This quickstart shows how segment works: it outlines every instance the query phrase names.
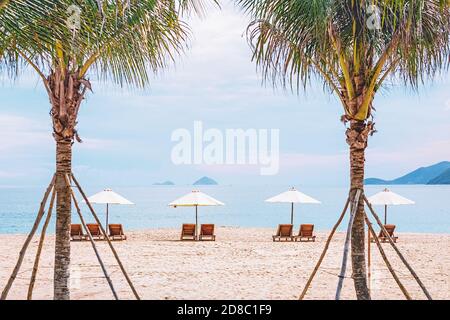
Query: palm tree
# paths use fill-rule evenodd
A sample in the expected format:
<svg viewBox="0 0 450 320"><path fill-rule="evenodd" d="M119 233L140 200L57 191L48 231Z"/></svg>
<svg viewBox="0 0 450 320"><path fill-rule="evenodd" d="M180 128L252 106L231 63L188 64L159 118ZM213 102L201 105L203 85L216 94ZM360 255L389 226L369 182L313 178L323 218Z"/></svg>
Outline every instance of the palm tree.
<svg viewBox="0 0 450 320"><path fill-rule="evenodd" d="M449 60L449 11L444 0L376 0L368 1L346 0L237 0L244 10L252 16L248 30L248 38L253 51L253 58L261 70L265 80L275 85L287 86L296 91L307 86L312 76L319 77L329 91L335 93L341 102L344 114L341 120L347 124L346 139L350 152L350 197L354 197L357 189L363 189L365 160L365 153L369 136L375 132L373 119L374 115L373 99L388 78L399 79L416 90L425 79L433 76L447 65ZM351 234L351 251L354 286L358 299L370 299L366 278L364 228L364 206L361 200L358 206Z"/></svg>
<svg viewBox="0 0 450 320"><path fill-rule="evenodd" d="M54 284L54 299L70 299L69 288L71 201L70 188L65 184L64 175L71 172L72 162L72 146L75 140L82 142L76 129L78 113L82 102L91 85L88 76L92 75L102 80L111 80L120 85L143 87L148 84L152 73L156 73L177 55L184 51L189 33L188 27L180 18L184 11L193 10L198 13L203 12L203 2L195 0L118 0L112 1L74 0L1 0L0 5L0 25L5 26L0 38L0 69L7 69L13 77L17 75L21 66L29 66L39 75L48 94L51 106L50 114L53 126L53 134L56 144L56 226Z"/></svg>

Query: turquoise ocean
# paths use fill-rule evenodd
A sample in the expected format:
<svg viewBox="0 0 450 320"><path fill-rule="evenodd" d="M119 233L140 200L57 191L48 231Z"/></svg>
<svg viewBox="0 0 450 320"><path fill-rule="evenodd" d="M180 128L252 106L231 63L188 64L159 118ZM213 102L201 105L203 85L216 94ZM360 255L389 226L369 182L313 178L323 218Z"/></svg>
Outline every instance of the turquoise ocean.
<svg viewBox="0 0 450 320"><path fill-rule="evenodd" d="M290 204L265 203L265 199L287 190L291 186L257 186L231 185L229 186L204 186L200 187L186 186L112 187L112 189L136 204L134 205L110 205L109 223L123 223L125 230L139 230L153 228L178 228L181 223L195 222L195 208L184 207L173 208L166 206L169 202L189 192L193 189L198 189L225 203L224 207L199 207L199 223L214 223L221 226L260 227L275 228L278 223L290 223ZM450 233L450 186L403 185L405 186L388 186L391 190L415 201L416 205L396 206L390 207L388 211L388 223L397 224L397 232L430 233ZM45 188L29 187L0 187L0 234L8 234L27 233L32 227ZM319 187L297 186L297 189L321 201L321 205L295 205L294 222L296 226L302 223L314 223L317 230L329 230L334 224L343 208L348 191L346 187ZM366 195L369 196L382 190L385 186L366 186ZM93 205L103 222L105 219L105 205ZM94 222L85 204L81 205L86 222ZM86 194L91 195L102 190L86 187ZM384 207L375 207L380 217L384 215ZM79 222L75 209L73 211L73 223ZM49 229L49 233L54 233L54 222ZM344 229L347 224L343 221L340 230Z"/></svg>

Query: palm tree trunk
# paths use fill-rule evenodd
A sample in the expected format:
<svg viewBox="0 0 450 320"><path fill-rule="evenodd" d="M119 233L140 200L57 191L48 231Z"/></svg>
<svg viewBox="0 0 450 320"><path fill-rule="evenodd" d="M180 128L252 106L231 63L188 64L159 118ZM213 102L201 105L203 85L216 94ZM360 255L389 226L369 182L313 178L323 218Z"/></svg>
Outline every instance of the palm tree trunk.
<svg viewBox="0 0 450 320"><path fill-rule="evenodd" d="M364 202L360 200L354 219L351 235L351 253L354 284L356 295L358 300L370 300L370 295L367 283L366 274L365 249L365 221ZM352 121L350 127L347 131L347 142L350 147L350 166L351 188L351 198L355 196L357 189L363 189L364 185L365 150L367 146L367 141L370 130L368 125L362 121Z"/></svg>
<svg viewBox="0 0 450 320"><path fill-rule="evenodd" d="M88 80L80 79L77 72L71 73L61 66L57 66L48 77L48 81L51 92L50 100L52 105L51 114L53 125L53 133L56 143L56 184L55 186L57 194L56 205L56 228L55 251L54 280L54 300L66 300L70 299L69 283L70 279L70 236L71 214L71 192L70 187L66 185L65 174L71 174L72 158L72 145L75 139L80 142L76 129L78 110L83 99L86 89L90 88L90 84Z"/></svg>
<svg viewBox="0 0 450 320"><path fill-rule="evenodd" d="M57 194L56 209L56 228L55 251L54 282L54 300L70 300L69 284L70 278L70 235L71 213L71 197L70 188L67 186L64 174L71 174L72 146L72 140L57 139L56 144L56 190Z"/></svg>

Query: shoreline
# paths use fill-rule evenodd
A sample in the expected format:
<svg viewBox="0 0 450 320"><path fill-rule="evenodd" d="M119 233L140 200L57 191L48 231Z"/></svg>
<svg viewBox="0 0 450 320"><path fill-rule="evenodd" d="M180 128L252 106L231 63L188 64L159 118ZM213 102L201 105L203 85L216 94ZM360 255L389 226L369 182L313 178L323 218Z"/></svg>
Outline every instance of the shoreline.
<svg viewBox="0 0 450 320"><path fill-rule="evenodd" d="M177 227L148 227L141 229L127 229L125 224L123 224L125 233L137 234L142 233L151 233L160 230L165 230L171 232L176 230L181 231L181 224ZM271 231L275 233L277 226L269 227L249 226L251 227L245 226L221 225L215 224L216 229L238 229L242 230L253 229ZM450 236L450 232L431 232L427 231L421 232L397 232L397 229L394 234L398 235L413 236L413 235L422 236ZM25 236L29 233L0 233L0 237L5 236ZM324 234L328 235L331 229L315 229L314 232L320 234ZM294 224L293 232L297 234L299 225ZM54 236L54 231L49 232L47 229L46 235L50 236ZM335 232L341 234L345 232L341 227ZM378 233L379 227L374 224L375 231ZM38 230L35 235L40 235L40 230Z"/></svg>
<svg viewBox="0 0 450 320"><path fill-rule="evenodd" d="M217 227L217 242L179 241L180 229L164 228L127 232L128 240L113 243L137 290L144 299L262 299L297 299L325 244L328 232L317 232L317 241L309 243L290 242L274 243L271 237L276 230L269 228ZM450 235L398 233L399 239L397 245L422 280L434 299L450 299L450 252L441 249L450 247ZM72 299L111 299L112 297L89 242L72 242L72 273L75 281L72 285ZM333 299L342 256L344 232L337 232L326 257L305 299ZM372 249L372 295L374 299L404 299L403 295L385 266L374 243ZM54 236L49 235L44 246L34 292L34 299L52 299L52 292ZM0 289L4 286L15 263L25 235L0 235ZM98 241L97 246L119 295L120 299L134 299L105 241ZM24 299L38 241L35 235L28 251L17 279L11 290L9 299ZM401 280L414 299L425 299L424 295L407 270L396 256L389 244L382 244ZM342 299L354 299L353 281L345 278ZM347 277L351 276L351 262L347 271Z"/></svg>

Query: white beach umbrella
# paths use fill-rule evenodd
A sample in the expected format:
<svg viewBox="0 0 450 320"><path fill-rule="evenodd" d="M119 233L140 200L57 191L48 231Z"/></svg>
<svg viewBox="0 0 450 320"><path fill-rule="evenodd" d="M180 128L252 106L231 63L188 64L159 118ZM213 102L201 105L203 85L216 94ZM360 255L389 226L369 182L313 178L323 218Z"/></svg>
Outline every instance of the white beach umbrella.
<svg viewBox="0 0 450 320"><path fill-rule="evenodd" d="M193 191L173 201L168 205L175 208L179 206L188 206L195 207L196 219L196 227L195 231L197 235L198 219L198 206L221 206L225 204L219 201L208 195L197 190L193 190Z"/></svg>
<svg viewBox="0 0 450 320"><path fill-rule="evenodd" d="M108 227L108 223L109 207L110 204L127 205L131 205L135 204L133 203L122 196L116 193L110 189L106 189L89 197L88 198L88 199L90 203L99 204L106 204L106 228Z"/></svg>
<svg viewBox="0 0 450 320"><path fill-rule="evenodd" d="M393 192L386 188L383 191L376 194L368 198L369 203L373 205L384 205L385 207L385 225L387 222L387 207L390 205L410 205L415 204L415 202L397 194Z"/></svg>
<svg viewBox="0 0 450 320"><path fill-rule="evenodd" d="M275 196L265 200L266 202L277 203L291 203L291 224L293 224L294 203L315 204L320 204L321 202L303 193L298 191L293 187L287 191Z"/></svg>

